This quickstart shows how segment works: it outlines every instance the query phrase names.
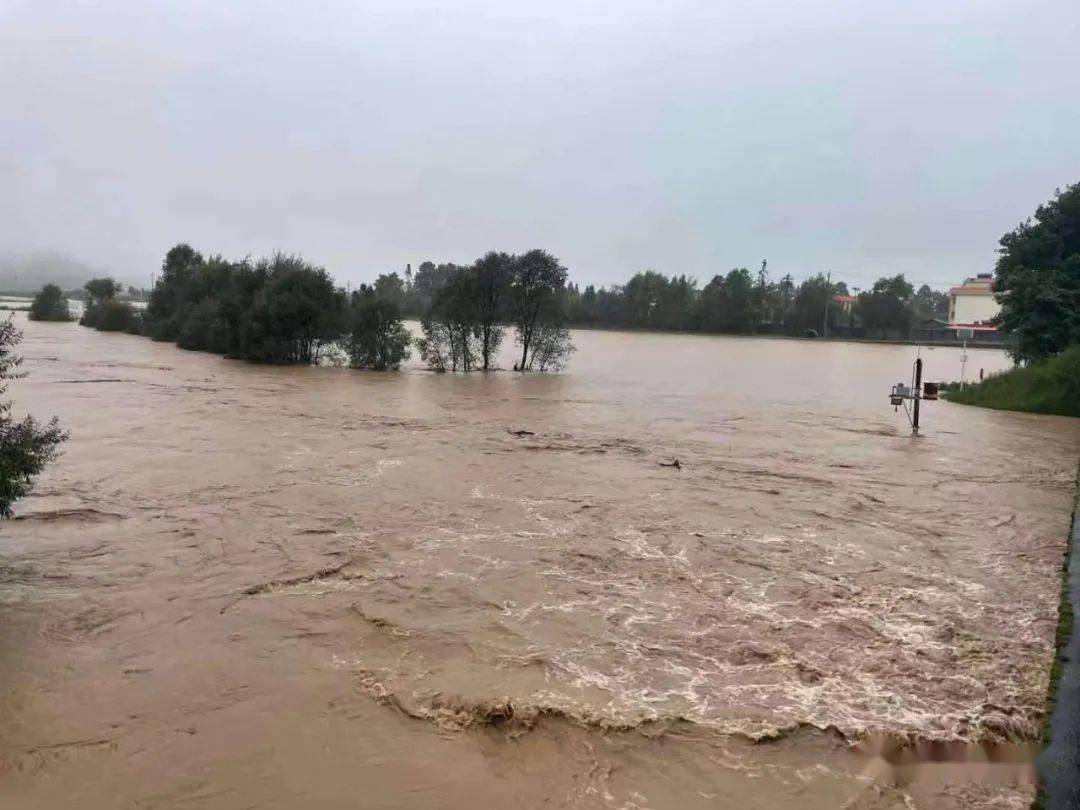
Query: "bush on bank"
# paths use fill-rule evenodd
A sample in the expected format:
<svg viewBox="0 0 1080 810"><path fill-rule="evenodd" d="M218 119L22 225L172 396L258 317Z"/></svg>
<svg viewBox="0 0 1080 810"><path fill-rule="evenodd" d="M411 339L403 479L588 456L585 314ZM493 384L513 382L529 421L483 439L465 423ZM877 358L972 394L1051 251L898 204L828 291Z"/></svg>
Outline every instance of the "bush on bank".
<svg viewBox="0 0 1080 810"><path fill-rule="evenodd" d="M998 409L1080 417L1080 345L1074 345L1055 356L1026 366L990 376L980 383L969 385L962 389L949 385L946 390L946 396L950 401Z"/></svg>

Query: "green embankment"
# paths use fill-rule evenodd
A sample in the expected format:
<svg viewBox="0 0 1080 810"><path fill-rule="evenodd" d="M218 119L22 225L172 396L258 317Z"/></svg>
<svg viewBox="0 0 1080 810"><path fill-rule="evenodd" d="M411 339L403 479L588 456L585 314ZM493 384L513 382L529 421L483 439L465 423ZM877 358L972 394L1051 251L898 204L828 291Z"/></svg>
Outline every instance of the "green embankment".
<svg viewBox="0 0 1080 810"><path fill-rule="evenodd" d="M961 390L950 385L945 392L946 398L954 402L998 409L1080 417L1080 345L1075 345L1056 356L1031 365L990 376L981 383L968 385Z"/></svg>

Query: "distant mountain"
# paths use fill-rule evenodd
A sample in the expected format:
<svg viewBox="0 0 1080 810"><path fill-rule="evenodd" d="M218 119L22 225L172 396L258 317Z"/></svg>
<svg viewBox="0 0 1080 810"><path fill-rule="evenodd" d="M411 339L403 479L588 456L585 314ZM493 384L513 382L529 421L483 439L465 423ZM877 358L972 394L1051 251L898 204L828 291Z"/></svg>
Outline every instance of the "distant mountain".
<svg viewBox="0 0 1080 810"><path fill-rule="evenodd" d="M32 253L0 253L0 291L34 293L47 283L55 283L65 290L79 288L90 278L111 275L126 286L134 281L111 273L106 269L93 266L65 254L45 251Z"/></svg>

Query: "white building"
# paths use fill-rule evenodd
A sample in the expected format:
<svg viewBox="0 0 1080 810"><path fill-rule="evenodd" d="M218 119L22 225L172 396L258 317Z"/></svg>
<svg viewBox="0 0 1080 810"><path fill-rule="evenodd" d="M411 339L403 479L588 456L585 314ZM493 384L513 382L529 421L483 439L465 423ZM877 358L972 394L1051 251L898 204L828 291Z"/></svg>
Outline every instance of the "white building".
<svg viewBox="0 0 1080 810"><path fill-rule="evenodd" d="M950 300L949 321L951 327L972 327L977 326L990 327L992 319L998 314L1000 307L994 297L991 274L981 274L974 278L967 278L961 286L952 287L949 291Z"/></svg>

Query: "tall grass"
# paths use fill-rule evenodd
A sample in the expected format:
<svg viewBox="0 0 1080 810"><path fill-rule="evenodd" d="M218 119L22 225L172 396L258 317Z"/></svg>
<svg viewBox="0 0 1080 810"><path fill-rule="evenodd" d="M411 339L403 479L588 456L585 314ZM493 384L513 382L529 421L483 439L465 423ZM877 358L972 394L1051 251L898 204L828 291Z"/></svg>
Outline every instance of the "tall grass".
<svg viewBox="0 0 1080 810"><path fill-rule="evenodd" d="M980 383L970 385L961 390L950 387L944 394L950 401L998 409L1080 417L1080 345L1075 345L1058 355L1031 365L990 376Z"/></svg>

